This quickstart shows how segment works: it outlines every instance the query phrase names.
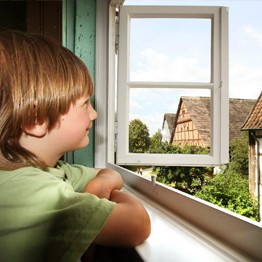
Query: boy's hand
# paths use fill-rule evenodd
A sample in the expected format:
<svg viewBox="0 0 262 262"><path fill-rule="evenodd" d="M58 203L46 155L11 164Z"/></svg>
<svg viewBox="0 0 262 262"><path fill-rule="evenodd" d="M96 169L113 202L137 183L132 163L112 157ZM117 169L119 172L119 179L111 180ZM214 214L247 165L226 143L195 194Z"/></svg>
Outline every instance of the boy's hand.
<svg viewBox="0 0 262 262"><path fill-rule="evenodd" d="M118 190L114 190L111 195L111 199L110 200L116 203L116 205L113 210L94 242L96 244L108 246L127 247L133 247L139 244L149 237L151 229L150 222L150 218L147 212L143 206L138 199L124 192Z"/></svg>
<svg viewBox="0 0 262 262"><path fill-rule="evenodd" d="M85 192L87 192L93 194L99 197L99 198L103 198L110 199L111 197L111 193L115 190L119 190L122 188L123 184L122 178L120 174L112 169L108 169L104 168L106 169L98 169L97 172L97 176L86 185Z"/></svg>
<svg viewBox="0 0 262 262"><path fill-rule="evenodd" d="M96 244L109 246L128 247L133 247L141 243L149 236L151 229L150 222L150 218L146 210L138 199L120 190L123 184L122 178L118 172L110 169L97 170L97 176L87 184L85 191L101 198L106 198L116 203L116 205L102 229L94 242Z"/></svg>

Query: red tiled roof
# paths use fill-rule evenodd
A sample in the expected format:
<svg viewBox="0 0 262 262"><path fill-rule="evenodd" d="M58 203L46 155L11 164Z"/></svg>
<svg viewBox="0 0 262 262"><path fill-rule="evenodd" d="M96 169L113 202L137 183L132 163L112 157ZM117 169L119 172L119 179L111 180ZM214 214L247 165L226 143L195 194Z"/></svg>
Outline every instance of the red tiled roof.
<svg viewBox="0 0 262 262"><path fill-rule="evenodd" d="M262 91L254 107L246 121L242 127L242 130L253 130L262 129Z"/></svg>

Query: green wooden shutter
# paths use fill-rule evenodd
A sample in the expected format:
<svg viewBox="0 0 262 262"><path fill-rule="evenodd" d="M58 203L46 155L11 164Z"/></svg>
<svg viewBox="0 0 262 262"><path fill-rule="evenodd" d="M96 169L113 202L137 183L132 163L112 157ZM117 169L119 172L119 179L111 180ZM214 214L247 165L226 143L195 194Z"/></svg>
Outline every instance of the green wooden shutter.
<svg viewBox="0 0 262 262"><path fill-rule="evenodd" d="M63 45L73 51L76 55L82 59L89 69L91 74L94 79L95 73L95 57L96 11L96 0L63 0L63 20L62 24L63 28ZM94 166L94 124L93 129L89 134L90 142L88 146L82 149L67 153L64 157L67 162L72 163L81 164L89 166ZM92 99L92 103L94 106L94 96Z"/></svg>

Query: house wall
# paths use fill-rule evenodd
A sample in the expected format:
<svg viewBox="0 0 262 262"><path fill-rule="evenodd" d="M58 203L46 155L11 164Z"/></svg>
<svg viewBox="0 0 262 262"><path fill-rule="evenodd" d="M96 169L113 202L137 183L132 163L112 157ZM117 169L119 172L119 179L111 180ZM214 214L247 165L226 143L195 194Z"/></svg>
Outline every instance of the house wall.
<svg viewBox="0 0 262 262"><path fill-rule="evenodd" d="M257 132L256 130L257 141L256 146L257 144L257 170L256 175L258 179L258 200L259 204L260 220L261 222L262 214L262 130L258 130Z"/></svg>
<svg viewBox="0 0 262 262"><path fill-rule="evenodd" d="M254 137L249 132L249 191L252 196L256 197L257 195L257 183L256 185L257 177L257 170L256 151L256 142Z"/></svg>
<svg viewBox="0 0 262 262"><path fill-rule="evenodd" d="M168 125L168 123L165 119L164 126L161 132L162 138L162 142L168 142L169 144L171 136Z"/></svg>
<svg viewBox="0 0 262 262"><path fill-rule="evenodd" d="M255 186L256 184L256 194L258 202L259 208L260 221L261 223L262 213L262 130L256 132L257 137L256 140L256 162L257 160L256 167L257 167L256 170L255 175L256 181ZM260 136L259 134L260 131Z"/></svg>
<svg viewBox="0 0 262 262"><path fill-rule="evenodd" d="M262 140L262 130L258 130L255 132L250 132L249 135L249 190L250 194L258 200L260 216L261 219L262 215L262 196L261 198L262 192Z"/></svg>
<svg viewBox="0 0 262 262"><path fill-rule="evenodd" d="M172 143L174 145L178 145L182 146L189 145L204 146L202 139L201 139L197 130L191 119L187 110L187 109L183 103L179 112L179 113L176 127Z"/></svg>
<svg viewBox="0 0 262 262"><path fill-rule="evenodd" d="M1 30L6 29L14 29L24 31L26 30L26 18L25 20L26 12L26 3L23 1L0 1L0 28Z"/></svg>
<svg viewBox="0 0 262 262"><path fill-rule="evenodd" d="M9 1L5 0L0 2L0 30L11 29L18 30L32 33L36 33L40 34L45 35L52 38L61 43L62 33L62 0L52 1L31 1L27 0L23 1Z"/></svg>
<svg viewBox="0 0 262 262"><path fill-rule="evenodd" d="M262 135L261 131L256 131L253 136L250 133L249 140L249 186L251 195L255 196L257 197L260 193L261 195L261 189L259 193L259 189L258 185L259 183L261 187L262 177Z"/></svg>
<svg viewBox="0 0 262 262"><path fill-rule="evenodd" d="M46 35L52 38L61 43L62 41L62 0L58 0L54 1L26 1L26 31Z"/></svg>

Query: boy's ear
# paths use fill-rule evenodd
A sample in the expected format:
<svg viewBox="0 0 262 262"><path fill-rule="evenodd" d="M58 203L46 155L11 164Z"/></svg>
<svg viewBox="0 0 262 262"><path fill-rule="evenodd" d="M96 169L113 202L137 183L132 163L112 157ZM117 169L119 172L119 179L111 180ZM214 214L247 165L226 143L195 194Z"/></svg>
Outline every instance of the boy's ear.
<svg viewBox="0 0 262 262"><path fill-rule="evenodd" d="M46 135L44 134L46 134L48 130L47 129L47 121L44 121L44 122L40 124L41 123L36 123L35 125L28 127L23 127L23 126L21 127L25 134L33 136L38 137L42 137Z"/></svg>

